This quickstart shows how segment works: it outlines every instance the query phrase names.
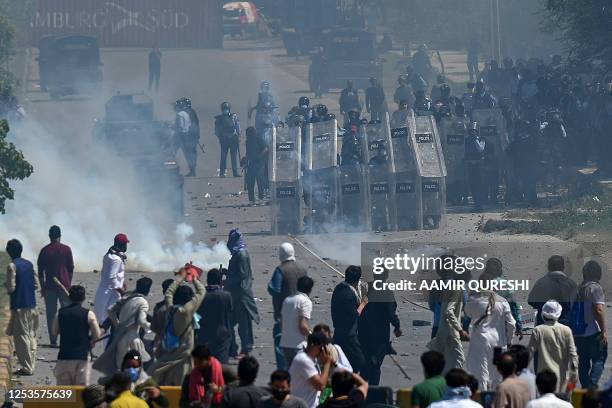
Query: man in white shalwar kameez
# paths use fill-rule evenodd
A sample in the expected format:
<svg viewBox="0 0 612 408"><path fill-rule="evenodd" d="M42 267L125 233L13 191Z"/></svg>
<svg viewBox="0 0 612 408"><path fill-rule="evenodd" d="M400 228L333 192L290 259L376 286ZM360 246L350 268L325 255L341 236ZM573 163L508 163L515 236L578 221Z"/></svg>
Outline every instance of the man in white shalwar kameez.
<svg viewBox="0 0 612 408"><path fill-rule="evenodd" d="M479 380L479 390L491 390L501 381L493 360L495 347L500 347L505 351L511 342L516 323L512 315L509 303L502 297L491 291L470 292L464 311L471 320L470 327L470 341L466 365L466 369ZM480 281L484 283L494 278L481 276Z"/></svg>
<svg viewBox="0 0 612 408"><path fill-rule="evenodd" d="M152 359L146 350L144 343L140 336L141 329L147 332L150 330L150 324L147 320L147 316L149 307L146 297L149 293L153 281L148 276L137 280L135 291L131 293L113 305L108 311L110 320L113 326L112 333L112 340L101 356L95 361L93 368L103 373L108 376L112 375L120 369L125 355L130 351L135 350L140 354L142 363L146 363Z"/></svg>
<svg viewBox="0 0 612 408"><path fill-rule="evenodd" d="M97 290L94 302L94 312L98 322L102 325L108 317L108 310L119 300L126 289L125 282L125 263L127 247L129 240L125 234L120 233L115 236L114 244L108 251L104 257L102 269L100 274L101 278L99 286Z"/></svg>

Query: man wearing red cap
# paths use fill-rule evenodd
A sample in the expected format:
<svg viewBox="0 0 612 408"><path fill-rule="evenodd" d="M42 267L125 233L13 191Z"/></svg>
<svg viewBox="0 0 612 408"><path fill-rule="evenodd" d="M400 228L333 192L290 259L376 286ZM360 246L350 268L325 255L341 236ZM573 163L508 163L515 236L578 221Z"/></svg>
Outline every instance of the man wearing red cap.
<svg viewBox="0 0 612 408"><path fill-rule="evenodd" d="M108 317L108 309L114 305L121 297L126 289L125 278L125 265L127 246L129 240L125 234L121 233L115 236L113 246L108 250L103 259L103 264L101 272L101 280L95 297L94 306L94 312L98 321L101 325Z"/></svg>

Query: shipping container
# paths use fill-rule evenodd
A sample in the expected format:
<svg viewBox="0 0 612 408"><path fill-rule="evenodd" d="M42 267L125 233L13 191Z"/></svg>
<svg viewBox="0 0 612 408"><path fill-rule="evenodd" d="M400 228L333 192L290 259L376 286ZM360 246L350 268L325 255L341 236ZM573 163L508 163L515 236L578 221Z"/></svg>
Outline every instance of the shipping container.
<svg viewBox="0 0 612 408"><path fill-rule="evenodd" d="M156 45L163 48L222 48L223 31L222 22L222 10L223 0L37 0L37 9L29 25L29 30L26 36L27 46L36 47L43 36L54 34L78 34L97 36L101 47L150 47Z"/></svg>

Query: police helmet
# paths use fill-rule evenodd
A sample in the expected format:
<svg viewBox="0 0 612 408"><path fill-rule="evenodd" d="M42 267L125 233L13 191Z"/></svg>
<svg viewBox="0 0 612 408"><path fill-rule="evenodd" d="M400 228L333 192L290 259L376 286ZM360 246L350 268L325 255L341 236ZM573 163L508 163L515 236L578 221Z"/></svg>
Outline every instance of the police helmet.
<svg viewBox="0 0 612 408"><path fill-rule="evenodd" d="M316 106L316 111L319 116L324 116L328 114L328 110L327 106L323 105L324 104L320 104Z"/></svg>
<svg viewBox="0 0 612 408"><path fill-rule="evenodd" d="M230 111L231 109L231 104L228 102L223 102L221 105L221 111Z"/></svg>
<svg viewBox="0 0 612 408"><path fill-rule="evenodd" d="M438 84L442 84L444 83L446 79L445 80L445 75L443 74L438 74L437 77L437 82Z"/></svg>
<svg viewBox="0 0 612 408"><path fill-rule="evenodd" d="M478 122L474 121L473 120L470 124L468 129L470 133L474 133L478 134L479 132L479 126Z"/></svg>
<svg viewBox="0 0 612 408"><path fill-rule="evenodd" d="M300 97L298 102L298 106L302 107L304 106L309 107L310 105L310 100L308 97L304 96L303 96L301 97Z"/></svg>
<svg viewBox="0 0 612 408"><path fill-rule="evenodd" d="M269 90L270 88L270 83L267 81L263 81L260 86L260 88L262 91L265 90Z"/></svg>

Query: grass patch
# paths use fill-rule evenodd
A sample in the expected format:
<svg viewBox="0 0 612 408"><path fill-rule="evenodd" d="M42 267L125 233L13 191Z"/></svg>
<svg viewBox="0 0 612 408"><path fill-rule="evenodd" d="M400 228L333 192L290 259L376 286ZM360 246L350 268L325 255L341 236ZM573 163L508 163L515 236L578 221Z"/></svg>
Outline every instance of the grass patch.
<svg viewBox="0 0 612 408"><path fill-rule="evenodd" d="M609 231L612 227L612 199L609 198L602 200L597 197L585 197L568 203L563 207L555 210L543 212L524 210L514 210L505 214L503 220L488 220L483 228L484 232L504 231L514 234L528 233L533 234L542 234L558 236L564 239L568 239L581 232Z"/></svg>

